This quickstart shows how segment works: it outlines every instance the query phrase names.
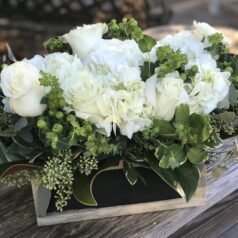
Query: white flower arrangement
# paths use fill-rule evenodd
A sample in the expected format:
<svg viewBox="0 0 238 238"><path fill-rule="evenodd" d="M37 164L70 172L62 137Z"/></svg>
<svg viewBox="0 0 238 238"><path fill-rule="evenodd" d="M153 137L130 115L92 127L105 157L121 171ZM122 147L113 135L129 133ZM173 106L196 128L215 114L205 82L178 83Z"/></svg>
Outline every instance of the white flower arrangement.
<svg viewBox="0 0 238 238"><path fill-rule="evenodd" d="M58 198L57 209L62 210L73 193L78 202L88 205L96 205L93 196L88 200L80 193L72 178L90 175L93 170L99 169L104 160L109 160L109 165L114 166L119 156L122 160L126 177L131 184L135 184L138 178L135 166L144 166L153 170L188 201L196 190L200 176L197 165L208 159L207 148L219 146L222 140L222 135L229 136L235 134L237 129L233 123L237 118L233 110L238 110L236 93L238 73L236 67L238 60L235 56L228 53L228 40L212 27L205 23L194 22L194 31L184 31L157 41L151 37L143 34L136 21L125 19L120 23L113 21L108 24L101 23L79 27L62 36L47 41L45 45L49 53L44 56L37 55L33 58L2 65L0 86L3 99L1 115L7 121L11 118L20 117L20 121L13 125L7 123L3 124L4 128L11 125L6 134L0 133L3 137L3 148L8 147L18 148L14 154L14 166L26 159L26 164L42 171L42 184L47 188L56 190ZM193 182L189 184L176 174L191 170ZM3 172L13 164L7 160L12 156L7 154L15 150L11 148L1 152L7 155L3 164L5 169L0 168ZM55 161L56 170L64 165L67 176L62 178L49 166ZM189 189L180 189L173 184L187 185ZM66 160L52 160L57 156ZM8 137L13 138L9 146L9 140L4 141ZM170 184L170 178L174 178L174 183ZM48 181L56 181L53 185ZM89 181L92 182L94 178L90 177ZM41 165L35 164L39 160Z"/></svg>

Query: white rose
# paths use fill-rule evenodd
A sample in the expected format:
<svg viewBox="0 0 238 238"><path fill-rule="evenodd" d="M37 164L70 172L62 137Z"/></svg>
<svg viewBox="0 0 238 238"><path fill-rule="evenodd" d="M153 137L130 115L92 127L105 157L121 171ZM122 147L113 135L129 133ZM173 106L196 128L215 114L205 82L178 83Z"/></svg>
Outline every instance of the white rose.
<svg viewBox="0 0 238 238"><path fill-rule="evenodd" d="M65 84L64 89L64 96L66 101L70 106L71 110L75 111L77 116L84 119L89 119L93 121L97 120L98 117L101 117L101 114L97 106L97 98L101 92L100 82L95 79L89 71L85 70L82 70L77 73L73 75L71 79L68 79L68 84Z"/></svg>
<svg viewBox="0 0 238 238"><path fill-rule="evenodd" d="M210 46L210 42L209 44L207 37L216 33L219 33L219 31L218 31L214 28L208 24L204 22L198 22L194 21L193 24L195 28L194 35L199 41L202 41L204 38L204 42L203 43L205 46L206 47ZM223 44L227 45L231 44L230 43L228 39L224 37L223 42Z"/></svg>
<svg viewBox="0 0 238 238"><path fill-rule="evenodd" d="M46 105L41 104L41 100L44 95L44 87L40 86L39 81L40 75L38 70L32 65L25 62L17 62L13 64L4 68L1 73L1 87L4 94L8 98L11 110L15 113L21 116L32 117L37 116L42 114L46 107Z"/></svg>
<svg viewBox="0 0 238 238"><path fill-rule="evenodd" d="M190 93L190 100L189 104L190 106L191 112L196 112L208 114L213 111L217 107L218 103L222 101L227 96L229 92L230 82L229 80L230 74L229 72L221 72L219 68L213 69L207 69L206 67L200 68L199 72L195 75L194 84L193 82L194 87Z"/></svg>
<svg viewBox="0 0 238 238"><path fill-rule="evenodd" d="M155 117L159 119L170 121L173 117L175 113L176 107L182 103L186 103L188 100L188 95L185 89L185 85L183 81L179 76L179 72L173 72L173 73L166 74L164 78L160 79L157 78L157 75L154 75L146 81L146 96L148 101L153 107L155 111Z"/></svg>
<svg viewBox="0 0 238 238"><path fill-rule="evenodd" d="M102 39L103 34L107 32L108 30L107 24L102 23L99 23L90 25L85 25L82 27L77 27L76 29L72 30L67 34L64 35L64 37L71 47L73 51L74 55L75 54L82 59L86 57L93 49L95 49Z"/></svg>

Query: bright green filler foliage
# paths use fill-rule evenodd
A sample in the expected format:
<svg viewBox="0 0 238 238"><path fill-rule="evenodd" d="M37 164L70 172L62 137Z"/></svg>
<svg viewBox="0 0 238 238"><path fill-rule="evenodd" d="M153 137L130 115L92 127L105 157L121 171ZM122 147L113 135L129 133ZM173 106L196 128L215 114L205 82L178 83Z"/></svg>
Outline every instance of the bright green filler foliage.
<svg viewBox="0 0 238 238"><path fill-rule="evenodd" d="M125 175L130 184L134 185L140 177L135 166L140 166L154 170L158 175L185 198L189 201L196 190L200 175L197 165L203 163L208 160L207 147L215 147L221 143L221 139L237 134L237 114L238 110L236 92L238 85L238 57L228 53L226 46L222 42L223 38L222 34L217 33L208 37L211 46L207 50L216 57L219 67L223 70L231 72L230 108L226 110L217 110L208 115L194 113L190 114L189 107L184 104L177 107L174 119L170 121L154 120L152 127L134 134L131 140L124 136L118 135L109 138L97 132L95 127L87 121L77 118L74 113L68 113L64 110L67 106L63 96L63 92L59 85L57 78L49 74L41 72L40 84L50 89L42 102L48 105L47 109L41 117L23 120L17 116L5 113L2 109L0 115L1 122L0 129L0 173L2 182L19 187L33 180L54 191L57 210L62 211L73 195L80 202L86 205L97 205L91 190L91 185L96 175L100 172L111 167L118 165L119 161L123 159ZM158 77L162 78L167 74L176 70L180 73L180 77L187 82L191 82L198 69L194 66L188 70L184 69L187 62L187 57L179 51L173 51L168 45L157 48L157 59L156 63L146 62L141 68L141 76L144 81L155 73L155 69L159 66ZM134 19L123 19L120 23L113 19L108 25L109 30L106 37L115 38L122 40L133 39L137 42L142 52L148 52L156 45L156 40L149 36L144 34ZM48 52L59 51L70 48L61 37L47 40L45 46Z"/></svg>

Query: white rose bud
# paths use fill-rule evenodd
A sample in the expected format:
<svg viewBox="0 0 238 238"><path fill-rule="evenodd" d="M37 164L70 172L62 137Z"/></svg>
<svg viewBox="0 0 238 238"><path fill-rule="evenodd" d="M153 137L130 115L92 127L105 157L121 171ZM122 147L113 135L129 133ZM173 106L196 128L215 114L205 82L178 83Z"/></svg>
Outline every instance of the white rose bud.
<svg viewBox="0 0 238 238"><path fill-rule="evenodd" d="M102 39L103 34L107 32L108 30L107 24L103 23L98 23L96 24L89 25L85 25L82 27L77 27L76 29L72 30L67 34L64 35L64 37L71 47L73 51L74 55L75 54L82 59L86 57L100 42Z"/></svg>
<svg viewBox="0 0 238 238"><path fill-rule="evenodd" d="M45 93L44 91L44 87L40 85L39 81L40 75L39 70L32 65L24 62L17 62L9 66L4 67L2 71L0 76L1 80L1 86L3 93L8 99L10 107L12 112L24 117L34 117L42 114L46 107L46 105L41 104L41 100Z"/></svg>

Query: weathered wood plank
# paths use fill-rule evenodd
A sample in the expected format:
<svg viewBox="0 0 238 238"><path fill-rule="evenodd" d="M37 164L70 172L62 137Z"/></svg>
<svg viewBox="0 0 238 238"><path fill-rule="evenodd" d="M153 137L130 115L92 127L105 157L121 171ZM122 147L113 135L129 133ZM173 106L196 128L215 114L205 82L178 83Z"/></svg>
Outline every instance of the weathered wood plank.
<svg viewBox="0 0 238 238"><path fill-rule="evenodd" d="M174 238L180 237L187 238L195 238L202 237L211 238L218 237L229 238L233 236L228 235L236 232L236 238L238 235L238 190L219 203L215 205L199 216L191 222L186 225L178 231L169 237Z"/></svg>

